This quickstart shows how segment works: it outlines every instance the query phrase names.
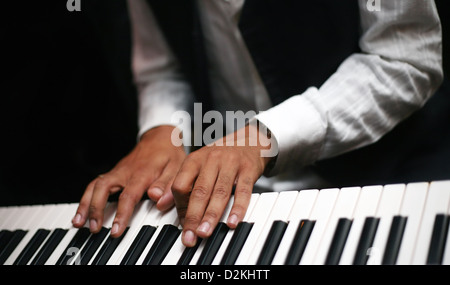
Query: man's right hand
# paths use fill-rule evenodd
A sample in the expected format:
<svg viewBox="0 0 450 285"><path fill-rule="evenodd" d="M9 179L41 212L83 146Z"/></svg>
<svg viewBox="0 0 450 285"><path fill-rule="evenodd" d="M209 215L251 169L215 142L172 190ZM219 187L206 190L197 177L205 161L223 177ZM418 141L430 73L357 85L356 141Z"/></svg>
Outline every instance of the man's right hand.
<svg viewBox="0 0 450 285"><path fill-rule="evenodd" d="M171 141L171 136L174 126L159 126L146 132L131 153L122 159L111 171L96 178L88 185L82 197L72 222L75 227L82 227L88 219L91 233L99 232L103 224L104 210L110 195L122 190L118 202L117 210L111 230L111 236L119 237L125 230L136 205L146 192L150 199L156 202L157 208L163 211L168 209L174 205L174 201L171 190L171 186L178 171L186 156L183 146L175 146Z"/></svg>

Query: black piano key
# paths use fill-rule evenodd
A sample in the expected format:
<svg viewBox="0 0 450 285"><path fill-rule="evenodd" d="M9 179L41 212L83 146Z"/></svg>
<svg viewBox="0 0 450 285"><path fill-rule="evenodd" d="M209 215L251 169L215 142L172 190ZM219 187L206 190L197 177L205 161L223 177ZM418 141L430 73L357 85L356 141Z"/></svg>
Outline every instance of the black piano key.
<svg viewBox="0 0 450 285"><path fill-rule="evenodd" d="M325 265L338 265L350 230L352 224L352 220L345 218L341 218L338 222L327 256L325 263Z"/></svg>
<svg viewBox="0 0 450 285"><path fill-rule="evenodd" d="M44 265L45 263L64 237L68 230L64 229L55 229L42 247L36 256L30 264L33 265Z"/></svg>
<svg viewBox="0 0 450 285"><path fill-rule="evenodd" d="M135 265L154 233L155 233L156 229L155 227L148 225L144 225L140 230L138 234L122 260L120 264L123 265Z"/></svg>
<svg viewBox="0 0 450 285"><path fill-rule="evenodd" d="M442 261L448 230L449 224L449 215L439 214L436 216L431 239L430 244L426 265L441 265Z"/></svg>
<svg viewBox="0 0 450 285"><path fill-rule="evenodd" d="M29 242L22 251L14 262L13 264L16 265L26 265L31 259L38 249L42 244L49 234L51 230L41 229L40 229L36 231L36 232Z"/></svg>
<svg viewBox="0 0 450 285"><path fill-rule="evenodd" d="M310 236L315 224L315 221L307 220L302 220L300 223L293 241L288 254L285 261L285 265L298 265L304 252Z"/></svg>
<svg viewBox="0 0 450 285"><path fill-rule="evenodd" d="M101 244L105 239L109 231L109 229L102 227L100 231L97 233L90 236L87 241L86 244L81 251L80 256L80 265L87 265L88 263L91 259L100 246Z"/></svg>
<svg viewBox="0 0 450 285"><path fill-rule="evenodd" d="M229 227L224 223L220 222L216 227L213 232L211 236L207 240L205 245L197 263L197 265L211 265L219 249L229 230Z"/></svg>
<svg viewBox="0 0 450 285"><path fill-rule="evenodd" d="M13 235L13 232L8 230L3 230L1 231L0 232L0 250L6 247Z"/></svg>
<svg viewBox="0 0 450 285"><path fill-rule="evenodd" d="M198 237L196 245L193 247L186 247L177 263L177 265L189 265L192 259L200 245L202 241L202 239Z"/></svg>
<svg viewBox="0 0 450 285"><path fill-rule="evenodd" d="M270 265L275 255L282 238L287 227L287 222L281 221L274 221L272 225L264 245L257 261L257 265Z"/></svg>
<svg viewBox="0 0 450 285"><path fill-rule="evenodd" d="M357 249L355 255L353 263L355 265L366 265L369 257L369 250L373 243L379 222L380 218L367 217L365 221L360 239L358 243Z"/></svg>
<svg viewBox="0 0 450 285"><path fill-rule="evenodd" d="M383 256L382 265L395 265L398 255L404 231L407 221L407 217L398 216L394 216L391 226L387 242L385 251Z"/></svg>
<svg viewBox="0 0 450 285"><path fill-rule="evenodd" d="M79 229L70 242L56 263L56 265L68 265L73 258L73 253L81 249L82 246L90 236L90 232L89 228L84 227Z"/></svg>
<svg viewBox="0 0 450 285"><path fill-rule="evenodd" d="M100 250L95 257L92 263L90 264L95 265L106 265L110 258L113 254L127 232L129 228L128 226L120 237L114 238L110 236L107 239Z"/></svg>
<svg viewBox="0 0 450 285"><path fill-rule="evenodd" d="M5 246L1 248L0 253L0 265L3 265L8 258L23 238L26 235L27 231L21 230L15 230L9 238L8 236L8 242Z"/></svg>
<svg viewBox="0 0 450 285"><path fill-rule="evenodd" d="M222 265L234 265L241 251L253 226L253 223L240 222L236 228L224 254L220 263Z"/></svg>
<svg viewBox="0 0 450 285"><path fill-rule="evenodd" d="M178 237L181 231L177 227L173 225L167 224L169 225L164 225L162 229L144 260L143 265L160 265Z"/></svg>

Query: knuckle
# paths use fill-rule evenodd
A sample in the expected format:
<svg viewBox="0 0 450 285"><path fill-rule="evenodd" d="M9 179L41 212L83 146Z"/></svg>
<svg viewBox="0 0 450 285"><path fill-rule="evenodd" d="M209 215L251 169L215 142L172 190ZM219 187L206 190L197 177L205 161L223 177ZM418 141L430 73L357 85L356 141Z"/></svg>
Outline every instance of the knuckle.
<svg viewBox="0 0 450 285"><path fill-rule="evenodd" d="M226 186L222 184L219 185L218 184L214 190L214 197L223 200L228 199L230 192Z"/></svg>
<svg viewBox="0 0 450 285"><path fill-rule="evenodd" d="M189 186L185 183L181 181L177 180L175 180L172 185L172 192L175 194L183 195L187 195L190 191L190 186Z"/></svg>
<svg viewBox="0 0 450 285"><path fill-rule="evenodd" d="M240 187L236 187L235 192L234 192L236 196L249 196L251 193L253 189L251 186L241 185Z"/></svg>
<svg viewBox="0 0 450 285"><path fill-rule="evenodd" d="M119 202L130 202L134 204L136 204L139 200L140 198L136 195L132 193L130 193L126 191L123 191L119 196Z"/></svg>
<svg viewBox="0 0 450 285"><path fill-rule="evenodd" d="M200 185L195 185L192 191L191 196L192 196L197 199L202 199L200 200L206 199L209 195L209 191L207 187L205 185L199 184Z"/></svg>
<svg viewBox="0 0 450 285"><path fill-rule="evenodd" d="M159 179L155 181L154 181L151 186L150 188L156 187L161 189L165 189L168 183L168 181L164 181L164 180Z"/></svg>
<svg viewBox="0 0 450 285"><path fill-rule="evenodd" d="M214 221L219 219L221 216L218 212L209 210L207 212L206 210L204 217L205 215L206 220Z"/></svg>
<svg viewBox="0 0 450 285"><path fill-rule="evenodd" d="M227 159L233 163L233 164L237 164L240 159L241 159L241 155L239 153L235 152L229 152L227 155Z"/></svg>
<svg viewBox="0 0 450 285"><path fill-rule="evenodd" d="M94 204L90 204L88 210L89 208L89 215L91 216L96 215L101 211L103 210L101 208Z"/></svg>
<svg viewBox="0 0 450 285"><path fill-rule="evenodd" d="M95 189L104 189L108 187L111 183L110 180L111 179L106 176L100 178L98 178L95 183Z"/></svg>
<svg viewBox="0 0 450 285"><path fill-rule="evenodd" d="M220 175L218 178L218 183L220 184L227 185L231 185L234 179L231 176L227 175Z"/></svg>
<svg viewBox="0 0 450 285"><path fill-rule="evenodd" d="M245 176L241 181L242 185L246 186L249 187L247 186L252 186L254 183L253 179L251 177L247 176Z"/></svg>
<svg viewBox="0 0 450 285"><path fill-rule="evenodd" d="M242 160L240 163L242 169L253 169L254 167L253 163L248 160Z"/></svg>
<svg viewBox="0 0 450 285"><path fill-rule="evenodd" d="M222 155L222 151L217 149L214 149L210 151L208 155L208 158L215 161L220 159Z"/></svg>
<svg viewBox="0 0 450 285"><path fill-rule="evenodd" d="M197 215L192 215L192 214L190 215L186 215L185 218L185 225L195 225L199 224L200 221L202 217L201 217Z"/></svg>

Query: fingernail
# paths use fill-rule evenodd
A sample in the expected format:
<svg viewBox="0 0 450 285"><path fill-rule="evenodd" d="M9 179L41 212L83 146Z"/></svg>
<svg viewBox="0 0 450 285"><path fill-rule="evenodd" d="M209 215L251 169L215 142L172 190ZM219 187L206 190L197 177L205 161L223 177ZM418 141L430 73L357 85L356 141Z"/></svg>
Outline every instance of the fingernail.
<svg viewBox="0 0 450 285"><path fill-rule="evenodd" d="M79 224L81 221L81 214L77 213L73 219L72 222L75 224Z"/></svg>
<svg viewBox="0 0 450 285"><path fill-rule="evenodd" d="M153 194L159 198L161 198L163 194L164 193L162 189L155 187L149 190L153 193Z"/></svg>
<svg viewBox="0 0 450 285"><path fill-rule="evenodd" d="M91 219L89 224L91 232L92 231L96 231L97 229L97 221L95 219Z"/></svg>
<svg viewBox="0 0 450 285"><path fill-rule="evenodd" d="M195 236L193 232L189 230L185 232L184 233L183 240L185 245L190 246L194 246L195 244Z"/></svg>
<svg viewBox="0 0 450 285"><path fill-rule="evenodd" d="M233 214L234 215L231 215L228 219L227 223L230 225L235 226L237 226L238 222L238 218L237 215Z"/></svg>
<svg viewBox="0 0 450 285"><path fill-rule="evenodd" d="M117 233L119 229L119 225L116 223L114 223L111 229L111 234L115 234Z"/></svg>
<svg viewBox="0 0 450 285"><path fill-rule="evenodd" d="M199 226L197 230L200 232L207 234L209 233L211 227L209 223L207 222L202 223L200 226Z"/></svg>

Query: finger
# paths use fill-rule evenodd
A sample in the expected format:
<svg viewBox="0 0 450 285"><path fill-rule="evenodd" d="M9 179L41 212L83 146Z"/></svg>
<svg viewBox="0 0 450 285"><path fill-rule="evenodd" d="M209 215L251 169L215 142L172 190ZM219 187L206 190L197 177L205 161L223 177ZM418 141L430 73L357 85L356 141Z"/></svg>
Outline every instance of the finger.
<svg viewBox="0 0 450 285"><path fill-rule="evenodd" d="M143 179L136 181L130 181L128 185L124 189L120 195L118 200L116 213L111 230L111 237L118 237L122 235L125 230L134 211L135 207L141 199L143 195L148 188L148 184Z"/></svg>
<svg viewBox="0 0 450 285"><path fill-rule="evenodd" d="M186 214L188 206L190 194L194 183L200 170L200 165L196 163L191 159L186 159L182 165L179 171L174 180L171 188L175 204L180 221L181 225L184 225L184 218Z"/></svg>
<svg viewBox="0 0 450 285"><path fill-rule="evenodd" d="M173 196L171 190L171 186L173 182L178 171L178 164L169 162L165 168L160 176L152 183L147 192L148 197L157 203L156 205L159 210L163 211L167 210L174 205Z"/></svg>
<svg viewBox="0 0 450 285"><path fill-rule="evenodd" d="M73 219L72 220L72 224L76 227L78 228L84 226L88 217L89 213L89 208L92 197L93 192L96 181L96 179L93 179L88 185L79 203L79 205Z"/></svg>
<svg viewBox="0 0 450 285"><path fill-rule="evenodd" d="M223 165L220 170L216 181L214 187L210 200L200 225L197 229L197 235L202 238L207 238L212 234L213 230L217 225L222 216L227 205L231 195L232 189L238 169L237 163L230 162Z"/></svg>
<svg viewBox="0 0 450 285"><path fill-rule="evenodd" d="M173 194L171 188L172 185L175 178L174 176L172 179L167 185L163 195L158 201L156 206L157 206L158 209L162 211L166 211L173 207L175 203L174 200Z"/></svg>
<svg viewBox="0 0 450 285"><path fill-rule="evenodd" d="M89 227L91 232L95 233L99 232L103 224L104 211L110 194L112 194L120 190L122 186L118 181L116 176L109 174L104 175L104 176L97 178L94 187L92 196L89 207Z"/></svg>
<svg viewBox="0 0 450 285"><path fill-rule="evenodd" d="M227 220L227 225L232 229L236 228L239 222L240 222L244 219L248 206L250 202L254 184L256 181L255 175L249 170L243 170L237 175L239 176L237 182L234 194L234 202L231 210Z"/></svg>
<svg viewBox="0 0 450 285"><path fill-rule="evenodd" d="M197 236L197 228L199 227L200 223L204 216L205 212L210 200L211 194L213 190L216 179L217 181L218 171L218 166L216 161L213 162L209 161L205 165L200 172L193 186L191 194L189 198L189 203L184 222L184 233L192 232L194 236ZM186 244L188 244L190 240L186 240ZM209 231L209 229L204 229L205 231Z"/></svg>

